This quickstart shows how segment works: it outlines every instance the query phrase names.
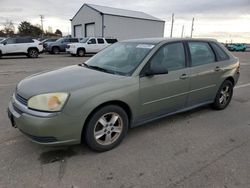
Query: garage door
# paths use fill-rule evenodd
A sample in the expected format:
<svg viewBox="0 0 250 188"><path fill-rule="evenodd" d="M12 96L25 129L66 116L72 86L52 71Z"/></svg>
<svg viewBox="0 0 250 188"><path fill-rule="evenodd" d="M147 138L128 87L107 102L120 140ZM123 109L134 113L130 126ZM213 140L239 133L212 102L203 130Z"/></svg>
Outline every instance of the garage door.
<svg viewBox="0 0 250 188"><path fill-rule="evenodd" d="M92 24L86 24L85 28L86 26L86 31L85 36L87 37L91 37L95 36L95 24L94 23Z"/></svg>
<svg viewBox="0 0 250 188"><path fill-rule="evenodd" d="M80 25L78 26L74 26L75 31L74 34L76 38L82 38L83 37L82 34L82 26Z"/></svg>

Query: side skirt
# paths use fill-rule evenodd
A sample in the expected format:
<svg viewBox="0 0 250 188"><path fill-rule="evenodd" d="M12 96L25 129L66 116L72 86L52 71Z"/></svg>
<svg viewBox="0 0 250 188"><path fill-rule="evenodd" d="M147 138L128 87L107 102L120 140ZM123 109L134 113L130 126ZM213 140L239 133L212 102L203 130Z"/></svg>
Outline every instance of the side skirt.
<svg viewBox="0 0 250 188"><path fill-rule="evenodd" d="M146 117L135 119L131 125L131 128L133 128L150 122L167 117L173 115L184 112L189 111L196 108L210 104L214 103L212 102L214 101L209 101L202 103L185 108L172 112L168 113L164 113L164 110L163 112L152 115L149 115L149 116L145 118Z"/></svg>

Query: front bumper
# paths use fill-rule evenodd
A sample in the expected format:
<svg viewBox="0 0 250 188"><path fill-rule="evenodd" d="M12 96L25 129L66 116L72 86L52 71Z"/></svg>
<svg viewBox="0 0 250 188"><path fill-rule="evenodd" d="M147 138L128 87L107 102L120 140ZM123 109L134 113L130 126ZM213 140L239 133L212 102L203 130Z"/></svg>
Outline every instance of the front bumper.
<svg viewBox="0 0 250 188"><path fill-rule="evenodd" d="M70 48L66 48L66 52L72 54L76 55L77 54L77 50L75 49Z"/></svg>
<svg viewBox="0 0 250 188"><path fill-rule="evenodd" d="M47 113L39 112L32 110L28 109L28 108L17 101L13 95L13 97L9 104L8 111L8 115L10 120L13 127L17 128L32 141L40 144L47 145L55 146L60 145L70 145L77 144L81 142L81 135L83 123L80 119L76 117L72 117L62 112L58 113Z"/></svg>

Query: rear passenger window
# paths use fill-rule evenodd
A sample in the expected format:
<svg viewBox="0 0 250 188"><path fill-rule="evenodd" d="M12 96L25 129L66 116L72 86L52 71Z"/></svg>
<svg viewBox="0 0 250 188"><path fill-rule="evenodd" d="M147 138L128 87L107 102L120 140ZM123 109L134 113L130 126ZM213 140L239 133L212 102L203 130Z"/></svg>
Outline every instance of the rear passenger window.
<svg viewBox="0 0 250 188"><path fill-rule="evenodd" d="M208 43L204 42L190 42L188 43L191 55L192 65L193 66L197 66L205 64L207 64L215 62L215 55L213 51L209 45Z"/></svg>
<svg viewBox="0 0 250 188"><path fill-rule="evenodd" d="M171 44L168 44L162 47L157 51L153 57L150 62L151 63L151 67L155 66L156 67L164 67L162 68L169 70L167 71L172 71L180 69L185 68L185 54L184 47L182 43L175 43Z"/></svg>
<svg viewBox="0 0 250 188"><path fill-rule="evenodd" d="M220 46L215 43L211 43L211 45L216 53L218 60L221 61L228 60L229 58L229 57Z"/></svg>
<svg viewBox="0 0 250 188"><path fill-rule="evenodd" d="M104 40L102 38L98 38L98 40L97 38L98 44L104 44Z"/></svg>
<svg viewBox="0 0 250 188"><path fill-rule="evenodd" d="M16 43L33 43L34 41L30 38L17 38L16 41Z"/></svg>

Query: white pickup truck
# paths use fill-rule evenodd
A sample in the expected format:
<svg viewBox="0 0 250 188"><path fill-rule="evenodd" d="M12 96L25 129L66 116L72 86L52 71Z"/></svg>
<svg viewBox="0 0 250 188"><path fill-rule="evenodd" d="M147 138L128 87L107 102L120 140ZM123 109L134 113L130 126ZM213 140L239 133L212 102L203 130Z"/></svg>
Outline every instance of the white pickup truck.
<svg viewBox="0 0 250 188"><path fill-rule="evenodd" d="M97 53L103 49L116 42L117 42L117 39L109 39L98 37L86 37L88 38L84 38L78 43L74 43L68 44L66 48L66 52L70 53L73 56L77 56L75 55L82 57L86 55L84 54L92 54Z"/></svg>

